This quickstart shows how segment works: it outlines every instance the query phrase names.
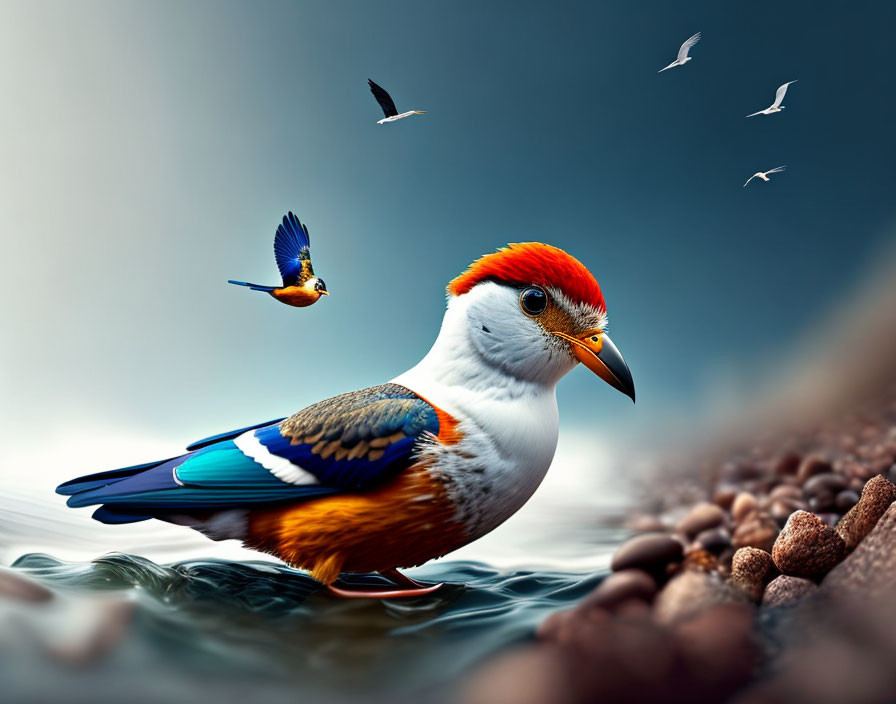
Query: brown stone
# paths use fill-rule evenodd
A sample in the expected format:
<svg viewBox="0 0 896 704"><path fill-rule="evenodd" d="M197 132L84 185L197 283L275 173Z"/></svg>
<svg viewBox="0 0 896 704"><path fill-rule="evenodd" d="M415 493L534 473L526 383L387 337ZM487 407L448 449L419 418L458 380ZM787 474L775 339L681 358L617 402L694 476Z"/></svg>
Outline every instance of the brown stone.
<svg viewBox="0 0 896 704"><path fill-rule="evenodd" d="M774 543L778 533L778 523L766 513L756 512L738 525L732 537L732 545L737 548L744 547L754 547L769 551Z"/></svg>
<svg viewBox="0 0 896 704"><path fill-rule="evenodd" d="M821 592L839 599L858 599L864 601L882 595L891 596L896 579L896 504L890 504L871 531L856 547L854 551L839 565L830 572L823 582Z"/></svg>
<svg viewBox="0 0 896 704"><path fill-rule="evenodd" d="M731 511L734 522L739 523L752 513L757 510L758 504L755 497L748 492L741 492L735 498L732 504Z"/></svg>
<svg viewBox="0 0 896 704"><path fill-rule="evenodd" d="M681 566L681 570L694 570L706 572L715 571L718 567L718 560L716 556L707 550L701 548L698 548L687 551Z"/></svg>
<svg viewBox="0 0 896 704"><path fill-rule="evenodd" d="M798 511L791 515L774 544L772 554L775 564L782 573L816 580L822 577L842 559L845 549L844 543L836 531L813 514L803 511Z"/></svg>
<svg viewBox="0 0 896 704"><path fill-rule="evenodd" d="M775 461L774 466L775 472L781 475L789 475L796 474L799 468L801 462L801 458L798 454L790 452L781 456Z"/></svg>
<svg viewBox="0 0 896 704"><path fill-rule="evenodd" d="M659 519L648 514L639 514L629 517L626 521L626 527L631 531L640 533L655 532L664 532L668 530L665 524Z"/></svg>
<svg viewBox="0 0 896 704"><path fill-rule="evenodd" d="M723 528L715 528L703 531L695 537L695 544L704 550L715 554L719 554L731 545L731 535L727 529Z"/></svg>
<svg viewBox="0 0 896 704"><path fill-rule="evenodd" d="M633 568L642 569L652 574L664 574L667 566L671 563L680 562L683 555L683 547L680 541L666 534L652 533L633 537L623 544L614 555L611 562L611 568L614 572Z"/></svg>
<svg viewBox="0 0 896 704"><path fill-rule="evenodd" d="M801 487L795 485L781 484L772 489L769 495L769 499L773 501L780 500L792 500L801 501L803 498L803 491Z"/></svg>
<svg viewBox="0 0 896 704"><path fill-rule="evenodd" d="M628 569L614 572L607 576L595 590L583 600L580 607L589 608L600 608L612 611L616 607L629 600L652 601L657 591L657 582L647 572L637 569Z"/></svg>
<svg viewBox="0 0 896 704"><path fill-rule="evenodd" d="M807 579L788 575L780 575L774 579L766 586L762 599L762 606L790 606L797 603L807 596L815 592L818 588L815 582Z"/></svg>
<svg viewBox="0 0 896 704"><path fill-rule="evenodd" d="M718 488L713 495L713 502L724 510L729 510L737 493L735 489L729 488Z"/></svg>
<svg viewBox="0 0 896 704"><path fill-rule="evenodd" d="M750 547L737 549L733 557L731 573L728 583L742 590L754 601L758 602L761 598L766 585L777 572L771 555L763 550Z"/></svg>
<svg viewBox="0 0 896 704"><path fill-rule="evenodd" d="M673 629L678 648L680 664L678 674L682 684L671 683L664 698L642 699L634 695L628 702L696 703L727 702L735 692L747 685L761 659L761 647L754 630L755 606L747 603L726 603L705 609L690 620L677 624Z"/></svg>
<svg viewBox="0 0 896 704"><path fill-rule="evenodd" d="M834 494L848 487L848 480L841 475L833 472L826 472L828 473L817 474L809 478L803 485L803 490L807 496L812 496L824 493Z"/></svg>
<svg viewBox="0 0 896 704"><path fill-rule="evenodd" d="M676 525L676 530L690 539L705 530L717 527L722 524L725 518L725 513L718 505L710 503L699 503L693 507L685 517Z"/></svg>
<svg viewBox="0 0 896 704"><path fill-rule="evenodd" d="M657 596L654 602L654 616L659 623L668 625L688 620L706 609L719 604L734 602L746 602L745 596L722 581L718 575L696 571L686 571L673 578Z"/></svg>
<svg viewBox="0 0 896 704"><path fill-rule="evenodd" d="M835 499L835 508L838 513L845 514L850 510L858 503L860 496L857 492L847 489L838 493Z"/></svg>
<svg viewBox="0 0 896 704"><path fill-rule="evenodd" d="M810 478L816 475L831 472L832 470L831 464L824 458L817 456L809 456L802 461L797 471L797 478L800 483L804 483Z"/></svg>
<svg viewBox="0 0 896 704"><path fill-rule="evenodd" d="M0 567L0 596L20 601L37 602L49 601L53 596L52 592L38 583L20 575L14 570Z"/></svg>
<svg viewBox="0 0 896 704"><path fill-rule="evenodd" d="M854 549L864 537L868 535L888 508L896 499L896 486L881 475L868 481L863 490L858 502L840 521L837 525L837 531L843 540L847 549Z"/></svg>

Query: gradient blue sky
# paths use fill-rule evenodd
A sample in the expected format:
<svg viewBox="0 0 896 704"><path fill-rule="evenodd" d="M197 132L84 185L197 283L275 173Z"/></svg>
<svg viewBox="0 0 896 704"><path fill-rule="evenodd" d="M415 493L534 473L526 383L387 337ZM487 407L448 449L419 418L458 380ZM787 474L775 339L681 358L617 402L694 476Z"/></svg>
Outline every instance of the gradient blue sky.
<svg viewBox="0 0 896 704"><path fill-rule="evenodd" d="M634 371L639 401L636 407L580 369L560 385L562 423L578 427L636 426L645 417L698 406L719 379L732 375L747 383L852 288L892 234L896 172L892 79L896 6L890 4L662 2L523 3L519 2L38 2L4 2L0 35L0 226L3 256L0 415L8 442L36 443L67 427L132 427L181 444L213 432L293 412L322 397L387 380L416 362L430 346L442 317L445 284L472 259L509 241L541 240L566 248L594 271L606 294L614 339ZM306 311L225 284L228 278L275 282L271 238L281 215L293 209L310 226L315 267L334 295ZM427 109L428 115L386 126L365 84L369 76L390 90L400 109ZM777 85L795 79L782 114L745 120L744 115L770 105ZM705 34L686 67L657 75L696 30ZM790 169L772 182L740 188L749 175L783 163Z"/></svg>

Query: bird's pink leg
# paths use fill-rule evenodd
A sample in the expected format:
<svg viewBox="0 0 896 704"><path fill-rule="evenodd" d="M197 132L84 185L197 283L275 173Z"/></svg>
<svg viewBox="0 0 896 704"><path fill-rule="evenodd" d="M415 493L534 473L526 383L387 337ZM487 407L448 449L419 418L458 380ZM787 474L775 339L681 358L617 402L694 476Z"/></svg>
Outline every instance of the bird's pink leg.
<svg viewBox="0 0 896 704"><path fill-rule="evenodd" d="M442 587L444 583L429 585L424 585L402 574L397 569L381 570L380 574L393 582L398 586L405 587L401 589L373 590L364 590L344 589L328 584L328 590L335 595L345 598L394 598L420 596L433 593Z"/></svg>

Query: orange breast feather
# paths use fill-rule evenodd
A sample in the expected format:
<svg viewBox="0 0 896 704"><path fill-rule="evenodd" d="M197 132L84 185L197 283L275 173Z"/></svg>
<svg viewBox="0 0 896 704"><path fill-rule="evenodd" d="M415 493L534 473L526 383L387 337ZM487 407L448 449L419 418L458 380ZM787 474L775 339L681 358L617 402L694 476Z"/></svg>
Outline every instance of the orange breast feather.
<svg viewBox="0 0 896 704"><path fill-rule="evenodd" d="M310 305L317 301L320 296L318 292L308 290L301 286L290 286L288 287L278 288L271 292L274 297L281 302L297 307L305 307Z"/></svg>
<svg viewBox="0 0 896 704"><path fill-rule="evenodd" d="M419 565L465 545L470 539L464 528L455 518L455 507L447 492L447 479L418 464L408 468L386 483L371 491L312 499L295 505L252 512L246 546L275 555L294 567L310 570L315 578L326 584L332 583L342 572L368 572ZM452 444L460 440L460 434L452 417L437 408L440 421L439 443Z"/></svg>

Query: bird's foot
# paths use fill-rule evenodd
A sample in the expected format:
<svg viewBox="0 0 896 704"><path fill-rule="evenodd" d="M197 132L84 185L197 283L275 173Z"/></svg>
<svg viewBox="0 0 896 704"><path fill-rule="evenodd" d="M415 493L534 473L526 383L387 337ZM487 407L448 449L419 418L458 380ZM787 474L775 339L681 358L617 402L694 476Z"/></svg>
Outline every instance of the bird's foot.
<svg viewBox="0 0 896 704"><path fill-rule="evenodd" d="M396 586L404 588L376 590L345 589L331 585L327 585L327 589L333 594L345 598L372 598L379 599L409 597L427 595L435 592L444 586L444 583L425 585L414 580L394 569L379 572L382 576L393 582Z"/></svg>

